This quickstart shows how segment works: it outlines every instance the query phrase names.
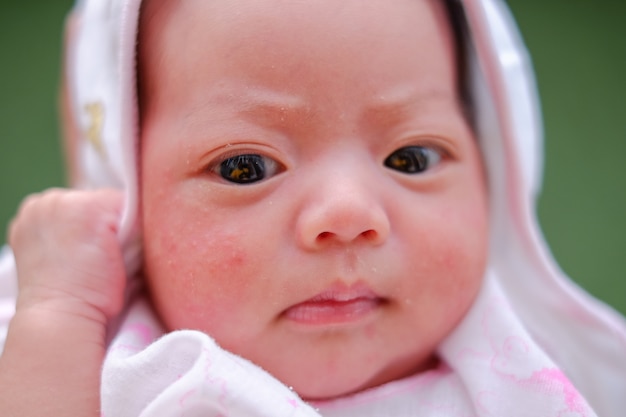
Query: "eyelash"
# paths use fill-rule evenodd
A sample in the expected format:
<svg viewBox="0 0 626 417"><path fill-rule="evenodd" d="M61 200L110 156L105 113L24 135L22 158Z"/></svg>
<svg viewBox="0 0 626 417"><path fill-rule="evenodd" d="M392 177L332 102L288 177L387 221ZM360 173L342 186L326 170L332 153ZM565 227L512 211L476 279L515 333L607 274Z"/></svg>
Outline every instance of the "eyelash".
<svg viewBox="0 0 626 417"><path fill-rule="evenodd" d="M272 158L256 153L244 153L227 156L211 164L208 170L228 182L240 185L252 184L267 179L284 171L285 167L280 163ZM443 157L442 152L435 148L426 146L407 146L398 149L390 154L384 161L384 165L388 168L409 175L416 175L424 172L432 168L440 162Z"/></svg>

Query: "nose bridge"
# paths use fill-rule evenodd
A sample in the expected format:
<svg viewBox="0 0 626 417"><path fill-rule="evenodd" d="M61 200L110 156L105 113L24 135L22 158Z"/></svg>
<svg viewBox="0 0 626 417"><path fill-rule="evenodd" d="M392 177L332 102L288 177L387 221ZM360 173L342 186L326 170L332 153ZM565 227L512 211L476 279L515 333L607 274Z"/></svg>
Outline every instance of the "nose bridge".
<svg viewBox="0 0 626 417"><path fill-rule="evenodd" d="M366 168L367 163L360 162L353 157L341 158L342 163L330 165L320 164L316 170L315 180L311 185L311 190L307 194L307 200L299 214L297 225L297 233L302 244L311 248L317 248L334 243L347 244L357 241L363 241L378 245L388 237L390 224L381 194L381 187L372 171Z"/></svg>

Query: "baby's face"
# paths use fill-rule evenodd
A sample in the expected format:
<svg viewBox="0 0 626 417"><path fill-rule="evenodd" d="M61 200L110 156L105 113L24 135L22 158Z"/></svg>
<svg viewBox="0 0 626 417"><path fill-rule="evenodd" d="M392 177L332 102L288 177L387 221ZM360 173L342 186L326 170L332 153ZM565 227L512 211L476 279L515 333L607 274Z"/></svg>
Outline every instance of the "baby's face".
<svg viewBox="0 0 626 417"><path fill-rule="evenodd" d="M383 383L432 367L435 348L469 309L481 283L486 260L486 192L476 143L460 109L452 37L440 0L409 0L221 1L149 1L142 22L140 64L142 83L142 190L146 276L156 309L168 329L197 329L212 335L222 347L252 360L309 399L333 397Z"/></svg>

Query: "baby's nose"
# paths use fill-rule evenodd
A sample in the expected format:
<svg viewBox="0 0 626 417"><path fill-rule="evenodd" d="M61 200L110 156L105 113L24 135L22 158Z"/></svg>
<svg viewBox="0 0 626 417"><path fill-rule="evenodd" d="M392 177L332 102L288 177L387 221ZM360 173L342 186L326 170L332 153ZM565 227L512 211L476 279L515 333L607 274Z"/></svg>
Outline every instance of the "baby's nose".
<svg viewBox="0 0 626 417"><path fill-rule="evenodd" d="M374 191L368 188L366 184L348 179L340 179L324 184L314 192L314 196L305 206L300 213L297 224L297 231L300 244L309 249L317 249L336 244L349 244L360 242L376 245L382 244L388 237L390 230L390 224L388 216L382 203L376 196Z"/></svg>

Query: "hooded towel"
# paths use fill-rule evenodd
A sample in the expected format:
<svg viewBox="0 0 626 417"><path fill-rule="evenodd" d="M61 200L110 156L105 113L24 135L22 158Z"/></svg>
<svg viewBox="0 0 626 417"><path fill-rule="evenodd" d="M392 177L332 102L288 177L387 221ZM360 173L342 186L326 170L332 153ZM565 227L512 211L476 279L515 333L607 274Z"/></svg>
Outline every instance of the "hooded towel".
<svg viewBox="0 0 626 417"><path fill-rule="evenodd" d="M499 0L450 0L451 5L459 11L461 37L467 60L466 77L474 114L475 127L488 174L491 210L490 253L484 285L468 314L438 348L439 368L339 399L308 404L272 376L246 360L221 349L207 334L186 330L165 334L146 300L128 295L129 307L110 344L102 375L102 413L107 417L216 415L245 416L486 416L621 417L626 409L626 325L620 316L576 287L556 266L538 228L534 210L542 173L542 131L535 85L527 53L506 6ZM79 187L116 186L127 193L119 237L124 250L129 278L134 276L142 259L138 226L137 159L138 135L135 63L140 0L82 0L77 2L67 24L65 89L66 127L72 186ZM0 254L0 352L13 311L17 286L13 259L8 247Z"/></svg>

